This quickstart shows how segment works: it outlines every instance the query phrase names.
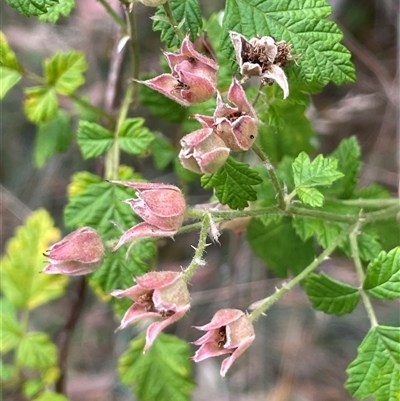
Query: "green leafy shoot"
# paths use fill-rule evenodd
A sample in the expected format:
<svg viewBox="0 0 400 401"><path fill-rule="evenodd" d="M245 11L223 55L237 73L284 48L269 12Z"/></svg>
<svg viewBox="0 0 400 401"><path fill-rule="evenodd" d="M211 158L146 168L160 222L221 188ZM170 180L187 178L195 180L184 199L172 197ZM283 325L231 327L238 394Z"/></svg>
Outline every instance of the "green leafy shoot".
<svg viewBox="0 0 400 401"><path fill-rule="evenodd" d="M166 168L173 160L176 154L175 150L169 140L164 136L160 134L156 134L154 140L151 144L151 150L155 165L158 170L162 170Z"/></svg>
<svg viewBox="0 0 400 401"><path fill-rule="evenodd" d="M109 149L112 145L114 140L113 133L96 123L82 120L79 121L77 136L77 140L83 157L86 159L97 157L99 156Z"/></svg>
<svg viewBox="0 0 400 401"><path fill-rule="evenodd" d="M51 120L46 123L40 125L36 135L34 155L35 165L39 168L43 166L47 160L57 152L61 153L67 150L72 139L71 119L69 114L63 110L59 110L57 115Z"/></svg>
<svg viewBox="0 0 400 401"><path fill-rule="evenodd" d="M26 88L25 93L24 110L26 115L28 119L37 124L44 123L49 121L57 115L59 105L57 97L56 92L53 88L49 88L45 86L35 86L37 87Z"/></svg>
<svg viewBox="0 0 400 401"><path fill-rule="evenodd" d="M40 209L30 215L26 221L24 226L18 228L15 236L8 242L5 255L1 261L2 268L0 284L2 292L9 302L18 308L28 309L32 309L64 294L65 287L69 280L67 276L41 274L39 273L45 266L43 254L48 248L60 238L60 231L54 227L53 222L48 213L44 209Z"/></svg>
<svg viewBox="0 0 400 401"><path fill-rule="evenodd" d="M172 13L180 28L185 33L189 33L191 41L194 42L198 33L202 26L202 19L201 12L198 0L169 0L169 3ZM164 9L160 7L152 18L153 20L153 31L161 31L161 40L166 43L169 48L177 47L180 45L180 41L173 28L167 18Z"/></svg>
<svg viewBox="0 0 400 401"><path fill-rule="evenodd" d="M137 155L145 154L154 139L154 134L147 128L143 126L144 122L145 122L143 118L130 118L124 121L122 125L118 134L118 143L121 149L130 154Z"/></svg>
<svg viewBox="0 0 400 401"><path fill-rule="evenodd" d="M390 300L400 297L400 247L397 247L388 253L382 251L375 260L374 260L368 265L366 277L363 284L363 287L367 294L378 299L386 299Z"/></svg>
<svg viewBox="0 0 400 401"><path fill-rule="evenodd" d="M19 343L23 335L23 330L20 323L17 321L15 313L7 313L2 310L0 312L1 325L0 336L0 352L5 353L15 348Z"/></svg>
<svg viewBox="0 0 400 401"><path fill-rule="evenodd" d="M301 152L292 164L296 193L305 204L308 204L314 207L319 207L323 205L324 199L323 194L313 187L318 186L327 186L332 184L336 180L344 176L343 174L337 170L337 160L329 157L325 158L320 154L311 162L309 157L305 152Z"/></svg>
<svg viewBox="0 0 400 401"><path fill-rule="evenodd" d="M190 359L190 348L186 341L180 340L174 336L161 333L147 352L143 355L143 350L145 342L144 336L140 336L132 341L129 348L121 357L119 363L119 372L122 382L127 385L134 385L134 392L136 397L141 400L173 401L188 401L191 399L190 394L195 387L192 379L192 371Z"/></svg>
<svg viewBox="0 0 400 401"><path fill-rule="evenodd" d="M67 52L56 52L51 59L45 61L45 78L47 83L55 88L57 92L63 95L70 95L76 91L85 81L84 75L83 75L87 68L87 65L84 53L77 51L71 51Z"/></svg>
<svg viewBox="0 0 400 401"><path fill-rule="evenodd" d="M224 165L215 173L209 176L203 175L201 179L201 185L206 189L216 188L215 189L216 196L223 205L227 204L231 209L243 209L248 206L248 202L257 200L257 196L256 191L253 186L261 183L262 181L257 171L251 169L248 164L239 162L231 157L229 157Z"/></svg>
<svg viewBox="0 0 400 401"><path fill-rule="evenodd" d="M58 3L59 0L7 0L8 4L12 7L18 10L19 12L28 17L33 16L39 16L46 13L51 6Z"/></svg>
<svg viewBox="0 0 400 401"><path fill-rule="evenodd" d="M318 274L312 274L307 277L303 284L307 294L314 308L329 314L341 315L352 312L356 307L360 299L360 293L358 289L349 285L333 279L323 273Z"/></svg>
<svg viewBox="0 0 400 401"><path fill-rule="evenodd" d="M235 59L232 46L227 32L231 30L239 32L249 39L258 35L269 35L274 37L276 41L284 40L292 46L292 52L297 59L289 68L296 72L295 77L311 92L316 82L323 86L332 81L337 85L355 80L355 69L350 60L351 53L339 42L343 39L343 34L334 22L326 19L331 14L331 6L324 0L296 0L283 3L277 0L266 1L250 0L227 0L226 3L223 24L225 30L222 47L226 49L231 60Z"/></svg>
<svg viewBox="0 0 400 401"><path fill-rule="evenodd" d="M46 333L38 332L31 332L24 336L18 346L16 357L17 361L20 366L41 369L49 368L56 364L58 350L54 343L53 344Z"/></svg>
<svg viewBox="0 0 400 401"><path fill-rule="evenodd" d="M15 85L19 82L22 77L23 70L18 61L15 54L8 44L6 37L2 31L0 31L0 99L3 99L7 92Z"/></svg>
<svg viewBox="0 0 400 401"><path fill-rule="evenodd" d="M75 0L58 0L58 4L55 3L48 8L46 13L39 16L39 20L46 22L49 22L54 24L58 21L61 16L67 16L71 13L75 6Z"/></svg>
<svg viewBox="0 0 400 401"><path fill-rule="evenodd" d="M373 396L375 401L395 401L399 400L400 388L400 328L396 327L378 326L370 329L368 333L359 347L357 358L348 366L347 371L349 377L345 385L350 392L352 396L358 399L362 399Z"/></svg>

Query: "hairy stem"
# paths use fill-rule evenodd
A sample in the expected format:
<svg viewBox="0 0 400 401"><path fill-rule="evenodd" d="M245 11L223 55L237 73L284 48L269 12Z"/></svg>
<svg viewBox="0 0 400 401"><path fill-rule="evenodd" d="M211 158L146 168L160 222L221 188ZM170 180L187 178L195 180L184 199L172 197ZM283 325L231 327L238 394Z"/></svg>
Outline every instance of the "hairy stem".
<svg viewBox="0 0 400 401"><path fill-rule="evenodd" d="M211 222L211 217L208 213L204 215L202 223L200 232L198 245L195 251L194 257L188 267L184 271L184 280L189 281L194 274L198 267L203 265L204 263L202 258L207 244L208 229L209 229Z"/></svg>
<svg viewBox="0 0 400 401"><path fill-rule="evenodd" d="M378 323L371 301L367 294L366 294L362 288L363 283L365 278L365 274L362 265L359 254L359 250L357 241L357 237L359 233L359 224L357 224L352 231L350 235L350 241L352 257L355 265L356 270L360 283L360 288L359 288L363 302L367 312L372 327L377 327Z"/></svg>
<svg viewBox="0 0 400 401"><path fill-rule="evenodd" d="M167 0L167 2L163 4L163 7L167 17L174 31L182 42L185 36L179 27L179 26L173 15L169 2Z"/></svg>
<svg viewBox="0 0 400 401"><path fill-rule="evenodd" d="M308 266L298 275L290 281L288 283L284 283L281 288L277 290L274 294L262 300L257 303L257 308L251 313L249 317L251 321L255 320L268 309L284 295L305 278L321 264L336 248L343 240L347 236L353 231L355 225L353 225L342 231L320 255Z"/></svg>
<svg viewBox="0 0 400 401"><path fill-rule="evenodd" d="M128 29L127 28L127 26L125 22L115 11L106 0L98 0L101 5L105 8L107 12L114 21L124 30Z"/></svg>
<svg viewBox="0 0 400 401"><path fill-rule="evenodd" d="M286 205L283 191L280 184L274 168L268 157L257 144L254 143L252 147L253 150L257 155L263 163L268 172L276 193L278 200L278 204L281 209L284 210L286 209Z"/></svg>

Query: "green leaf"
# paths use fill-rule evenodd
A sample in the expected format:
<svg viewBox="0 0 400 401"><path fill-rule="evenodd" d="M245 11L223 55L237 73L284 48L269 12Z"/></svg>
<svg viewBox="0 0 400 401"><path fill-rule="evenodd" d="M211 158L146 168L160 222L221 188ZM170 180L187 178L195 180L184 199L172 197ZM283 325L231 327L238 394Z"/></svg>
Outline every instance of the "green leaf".
<svg viewBox="0 0 400 401"><path fill-rule="evenodd" d="M59 0L7 0L8 4L12 7L18 10L19 12L28 17L33 16L39 16L46 13L47 11L53 4L58 3Z"/></svg>
<svg viewBox="0 0 400 401"><path fill-rule="evenodd" d="M46 391L38 397L33 400L34 401L68 401L71 400L63 395L64 394L57 393L50 391Z"/></svg>
<svg viewBox="0 0 400 401"><path fill-rule="evenodd" d="M113 133L96 123L82 120L79 121L77 136L77 140L83 157L86 159L97 157L99 156L109 149L112 145L114 140Z"/></svg>
<svg viewBox="0 0 400 401"><path fill-rule="evenodd" d="M302 187L326 186L331 184L336 180L344 176L343 174L337 170L337 160L333 158L325 158L320 154L311 162L309 157L305 152L301 152L298 157L294 160L293 165L294 180L296 188Z"/></svg>
<svg viewBox="0 0 400 401"><path fill-rule="evenodd" d="M75 92L85 81L83 74L87 70L87 65L84 53L77 51L71 51L67 52L56 52L51 59L45 61L45 77L48 84L54 87L57 92L64 95L69 95Z"/></svg>
<svg viewBox="0 0 400 401"><path fill-rule="evenodd" d="M264 90L267 94L267 99L274 99L269 105L266 111L261 111L258 116L261 122L258 135L258 140L262 148L268 155L272 162L280 161L285 156L290 156L295 157L302 151L309 153L315 150L315 133L308 118L304 116L309 104L309 97L304 94L299 94L303 101L292 101L292 95L287 100L283 100L270 94L275 86L269 86ZM264 106L259 107L262 110Z"/></svg>
<svg viewBox="0 0 400 401"><path fill-rule="evenodd" d="M194 42L198 33L202 26L202 19L200 7L197 0L169 0L169 4L173 15L179 26L181 26L181 31L185 33L189 33L191 41ZM180 40L170 23L162 20L166 17L164 9L160 7L156 12L153 24L153 31L161 31L160 39L170 48L180 45Z"/></svg>
<svg viewBox="0 0 400 401"><path fill-rule="evenodd" d="M261 35L269 35L274 37L277 41L284 40L292 45L292 53L297 57L296 64L291 67L295 71L299 81L308 85L310 92L317 81L321 87L332 81L337 85L356 80L354 67L350 60L351 54L340 42L344 36L334 22L326 19L331 13L331 6L324 0L294 0L283 2L279 0L264 1L254 0L227 0L225 10L223 24L225 31L223 38L223 48L227 49L230 60L235 58L228 34L229 30L240 32L248 39Z"/></svg>
<svg viewBox="0 0 400 401"><path fill-rule="evenodd" d="M375 260L372 261L368 266L366 276L363 285L364 290L371 296L380 299L394 299L400 297L400 247L397 247L388 253L382 251Z"/></svg>
<svg viewBox="0 0 400 401"><path fill-rule="evenodd" d="M18 72L12 70L5 67L0 67L0 99L3 99L8 91L19 82L22 77L22 75Z"/></svg>
<svg viewBox="0 0 400 401"><path fill-rule="evenodd" d="M1 322L0 329L0 352L5 353L17 346L22 337L22 328L20 324L16 319L16 314L6 313L1 310L0 315Z"/></svg>
<svg viewBox="0 0 400 401"><path fill-rule="evenodd" d="M180 105L176 102L170 99L158 92L154 90L149 88L145 85L140 85L140 89L141 103L146 107L156 116L167 120L176 123L181 123L187 116L187 109ZM144 80L149 79L155 77L152 75L148 75L140 78Z"/></svg>
<svg viewBox="0 0 400 401"><path fill-rule="evenodd" d="M209 176L203 175L201 178L201 183L204 188L207 189L215 188L216 196L223 205L227 204L231 209L243 209L248 206L248 201L253 201L257 200L256 190L252 186L262 183L262 181L257 171L251 169L248 164L239 162L231 157L229 157L223 166L215 173Z"/></svg>
<svg viewBox="0 0 400 401"><path fill-rule="evenodd" d="M43 123L47 122L56 116L58 109L58 101L56 93L54 89L43 86L36 86L38 87L25 88L25 94L24 109L28 119L35 123Z"/></svg>
<svg viewBox="0 0 400 401"><path fill-rule="evenodd" d="M353 397L363 399L373 395L375 401L398 401L400 392L400 328L385 326L378 326L370 329L368 333L359 347L357 358L348 366L347 371L349 377L345 385Z"/></svg>
<svg viewBox="0 0 400 401"><path fill-rule="evenodd" d="M83 226L89 226L97 229L104 239L115 239L122 235L120 229L115 226L114 222L118 224L124 231L136 224L138 220L130 206L123 201L134 197L134 191L129 188L103 181L101 177L95 175L90 173L85 172L75 174L69 188L70 197L69 202L64 210L64 217L66 226L72 228ZM141 177L130 172L127 177L119 179L126 179L132 181L142 181Z"/></svg>
<svg viewBox="0 0 400 401"><path fill-rule="evenodd" d="M55 118L39 126L36 136L34 155L36 167L41 168L47 160L57 152L65 152L68 148L72 139L71 118L69 114L63 110L59 110Z"/></svg>
<svg viewBox="0 0 400 401"><path fill-rule="evenodd" d="M161 333L147 352L143 355L143 349L145 340L143 335L135 339L130 343L130 348L121 357L119 363L119 374L123 383L129 385L134 385L133 391L137 398L143 401L188 401L191 399L190 394L195 387L192 376L192 364L189 358L191 354L190 348L186 341L180 340L174 336Z"/></svg>
<svg viewBox="0 0 400 401"><path fill-rule="evenodd" d="M323 190L324 194L334 195L335 196L342 199L346 199L350 198L355 189L358 180L358 176L361 165L360 155L361 151L357 140L355 136L342 140L336 150L330 155L339 161L337 167L340 172L344 174L341 178L334 182L330 188Z"/></svg>
<svg viewBox="0 0 400 401"><path fill-rule="evenodd" d="M57 358L57 347L51 341L46 333L38 332L30 332L24 337L22 339L19 344L16 355L17 362L21 366L39 369L43 369L51 367L56 364Z"/></svg>
<svg viewBox="0 0 400 401"><path fill-rule="evenodd" d="M247 228L247 239L255 254L262 259L265 264L279 277L287 277L289 269L295 276L302 271L306 266L312 262L315 256L314 248L312 240L302 241L291 226L291 222L289 218L285 218L279 221L272 221L267 225L257 219L252 219Z"/></svg>
<svg viewBox="0 0 400 401"><path fill-rule="evenodd" d="M60 238L60 231L53 226L54 224L48 213L43 209L39 209L30 215L23 226L17 229L15 237L8 242L6 249L6 253L0 264L2 265L0 285L5 297L14 305L19 308L32 309L62 295L69 280L67 276L41 274L39 273L45 266L43 254L48 248Z"/></svg>
<svg viewBox="0 0 400 401"><path fill-rule="evenodd" d="M373 183L371 184L354 191L351 197L353 199L358 199L362 198L369 199L382 198L386 198L390 197L390 193L385 188L378 184Z"/></svg>
<svg viewBox="0 0 400 401"><path fill-rule="evenodd" d="M166 137L160 134L156 134L154 140L151 144L151 150L155 165L158 170L164 170L173 160L176 155L176 153L173 147L169 141Z"/></svg>
<svg viewBox="0 0 400 401"><path fill-rule="evenodd" d="M114 289L125 289L134 285L134 277L143 275L151 269L147 261L154 258L156 254L156 247L154 241L150 240L138 242L133 248L131 248L127 256L126 249L120 249L112 253L107 253L103 265L90 276L90 285L94 288L97 295L106 300L110 298L107 294ZM119 299L111 297L114 306L115 310L118 315L123 315L133 302L126 298Z"/></svg>
<svg viewBox="0 0 400 401"><path fill-rule="evenodd" d="M322 193L316 189L315 188L307 187L300 187L296 190L299 197L302 201L303 203L308 204L313 207L320 207L322 206L324 201L324 197Z"/></svg>
<svg viewBox="0 0 400 401"><path fill-rule="evenodd" d="M0 380L3 382L10 380L14 377L15 377L15 372L17 369L14 365L6 364L1 360L0 361Z"/></svg>
<svg viewBox="0 0 400 401"><path fill-rule="evenodd" d="M71 13L75 6L75 1L73 0L58 0L58 4L54 4L50 6L45 14L39 16L40 21L49 22L55 24L61 16L67 16Z"/></svg>
<svg viewBox="0 0 400 401"><path fill-rule="evenodd" d="M144 118L129 118L123 122L118 135L118 143L121 149L130 154L137 155L145 154L147 152L148 148L154 139L154 134L147 128L143 126L144 122Z"/></svg>
<svg viewBox="0 0 400 401"><path fill-rule="evenodd" d="M314 308L329 314L342 315L352 312L356 307L360 299L360 291L356 288L331 278L324 273L315 274L313 273L306 278L303 283L307 294Z"/></svg>
<svg viewBox="0 0 400 401"><path fill-rule="evenodd" d="M23 384L23 392L25 396L29 399L31 399L39 393L43 391L45 386L45 384L42 380L38 379L29 379L31 380L26 380Z"/></svg>

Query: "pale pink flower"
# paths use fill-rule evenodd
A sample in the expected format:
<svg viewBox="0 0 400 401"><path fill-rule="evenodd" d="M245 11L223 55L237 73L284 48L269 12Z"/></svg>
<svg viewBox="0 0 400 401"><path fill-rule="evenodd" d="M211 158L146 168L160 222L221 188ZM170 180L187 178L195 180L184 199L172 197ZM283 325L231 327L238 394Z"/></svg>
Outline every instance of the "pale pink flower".
<svg viewBox="0 0 400 401"><path fill-rule="evenodd" d="M117 244L112 250L115 251L124 244L139 238L150 237L160 237L173 236L177 230L183 223L186 206L185 200L179 188L175 186L158 183L135 182L125 181L109 181L112 183L119 184L136 189L137 198L124 201L129 204L132 208L144 221L132 227L124 233Z"/></svg>
<svg viewBox="0 0 400 401"><path fill-rule="evenodd" d="M252 38L248 41L244 36L234 31L230 31L230 37L234 47L237 61L239 65L241 74L247 77L257 76L261 77L261 82L266 85L271 85L274 81L281 87L284 93L284 100L289 94L289 90L287 78L282 68L293 59L291 52L291 46L284 41L275 42L275 39L269 36L264 36L260 38Z"/></svg>
<svg viewBox="0 0 400 401"><path fill-rule="evenodd" d="M137 284L125 290L114 290L110 294L118 298L127 297L133 300L134 304L129 308L122 319L121 324L117 330L125 329L125 327L142 319L153 318L159 319L159 321L153 323L147 328L146 343L144 353L151 346L157 336L164 328L183 317L190 307L190 295L187 288L187 285L182 276L182 273L170 271L163 271L159 272L149 272L140 277L135 278Z"/></svg>
<svg viewBox="0 0 400 401"><path fill-rule="evenodd" d="M220 93L217 96L217 105L213 117L196 114L193 117L197 119L204 127L213 128L218 136L224 141L227 147L234 151L241 151L248 150L253 144L256 138L258 131L257 123L258 123L256 112L248 100L242 87L235 77L233 80L228 91L227 98L234 106L232 106L224 102Z"/></svg>
<svg viewBox="0 0 400 401"><path fill-rule="evenodd" d="M181 140L181 144L182 148L179 154L180 161L183 167L198 174L211 174L217 171L224 164L228 157L230 152L230 148L227 148L223 140L210 128L204 128L195 131L185 136Z"/></svg>
<svg viewBox="0 0 400 401"><path fill-rule="evenodd" d="M195 326L195 328L208 332L192 344L201 345L192 359L196 362L199 362L210 357L228 354L231 356L223 360L220 372L221 376L224 376L233 363L251 344L255 337L253 325L246 314L242 311L237 309L222 309L215 314L210 323L203 326Z"/></svg>
<svg viewBox="0 0 400 401"><path fill-rule="evenodd" d="M88 227L83 227L71 233L60 241L51 246L49 250L44 253L45 257L49 258L49 263L41 272L49 274L63 274L71 276L89 274L98 268L102 263L104 256L105 249L101 238L99 234L95 229Z"/></svg>
<svg viewBox="0 0 400 401"><path fill-rule="evenodd" d="M203 102L213 97L216 92L217 76L218 65L211 59L201 54L195 50L187 35L182 43L179 53L163 52L166 58L172 73L166 73L146 81L137 81L159 92L184 106L188 106L193 103L198 103Z"/></svg>

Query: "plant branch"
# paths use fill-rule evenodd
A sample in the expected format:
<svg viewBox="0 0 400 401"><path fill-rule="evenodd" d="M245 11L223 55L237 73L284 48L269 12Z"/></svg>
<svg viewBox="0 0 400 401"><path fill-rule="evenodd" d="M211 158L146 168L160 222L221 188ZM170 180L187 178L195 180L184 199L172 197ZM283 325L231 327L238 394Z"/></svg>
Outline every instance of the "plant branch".
<svg viewBox="0 0 400 401"><path fill-rule="evenodd" d="M188 267L184 271L184 280L189 281L194 274L198 267L204 265L204 262L202 258L207 245L206 241L207 241L208 232L211 222L211 218L210 214L206 213L203 218L199 239L198 245L195 250L195 254L191 262Z"/></svg>
<svg viewBox="0 0 400 401"><path fill-rule="evenodd" d="M319 256L298 275L290 281L288 283L284 283L281 288L277 290L274 294L256 303L256 309L251 313L249 317L251 321L254 321L284 295L305 278L321 264L336 248L343 240L347 236L353 231L355 225L352 225L343 230Z"/></svg>
<svg viewBox="0 0 400 401"><path fill-rule="evenodd" d="M88 109L92 111L96 114L107 119L108 120L112 123L116 123L115 122L116 119L114 115L99 107L93 105L87 101L81 98L75 94L71 94L66 96L68 97L75 102L83 107Z"/></svg>
<svg viewBox="0 0 400 401"><path fill-rule="evenodd" d="M163 7L167 17L174 31L182 42L185 36L179 27L179 26L173 15L169 2L167 0L167 2L163 4Z"/></svg>
<svg viewBox="0 0 400 401"><path fill-rule="evenodd" d="M277 176L274 168L268 157L255 142L252 147L253 150L257 155L263 163L269 174L277 196L278 198L278 204L281 209L284 210L286 209L286 205L284 197L284 193L282 189Z"/></svg>
<svg viewBox="0 0 400 401"><path fill-rule="evenodd" d="M125 22L115 11L106 0L98 0L106 10L107 12L110 16L122 29L126 31L127 27L126 23Z"/></svg>
<svg viewBox="0 0 400 401"><path fill-rule="evenodd" d="M360 258L359 254L359 250L357 241L357 237L359 233L359 228L360 224L356 224L350 235L351 254L354 262L358 278L360 282L360 286L359 290L370 321L372 327L378 326L378 322L370 299L364 291L362 287L365 279L365 275Z"/></svg>
<svg viewBox="0 0 400 401"><path fill-rule="evenodd" d="M64 327L58 335L57 342L59 352L58 355L58 367L60 371L60 375L55 385L56 392L65 394L65 388L66 372L67 360L70 342L74 329L83 309L85 296L87 287L87 282L85 276L80 276L77 285L77 289L74 289L72 295L73 297L70 308L70 314L66 322Z"/></svg>

